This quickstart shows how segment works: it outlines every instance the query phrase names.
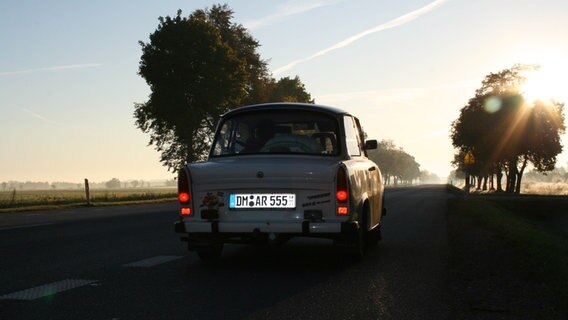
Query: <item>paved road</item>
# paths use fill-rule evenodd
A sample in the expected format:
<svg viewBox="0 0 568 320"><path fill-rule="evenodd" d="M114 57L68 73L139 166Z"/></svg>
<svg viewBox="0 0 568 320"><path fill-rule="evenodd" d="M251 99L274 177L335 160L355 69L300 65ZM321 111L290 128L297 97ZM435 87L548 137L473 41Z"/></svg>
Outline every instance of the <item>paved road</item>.
<svg viewBox="0 0 568 320"><path fill-rule="evenodd" d="M114 208L91 208L53 213L30 213L25 220L11 215L0 215L0 319L242 319L437 319L452 318L447 285L446 192L442 185L410 188L388 189L386 201L389 211L383 226L384 241L376 248L369 251L363 262L351 263L335 251L330 241L319 239L294 239L282 247L272 248L231 245L225 247L222 261L216 265L208 265L198 260L195 254L189 254L173 232L172 224L176 217L176 204L167 204Z"/></svg>

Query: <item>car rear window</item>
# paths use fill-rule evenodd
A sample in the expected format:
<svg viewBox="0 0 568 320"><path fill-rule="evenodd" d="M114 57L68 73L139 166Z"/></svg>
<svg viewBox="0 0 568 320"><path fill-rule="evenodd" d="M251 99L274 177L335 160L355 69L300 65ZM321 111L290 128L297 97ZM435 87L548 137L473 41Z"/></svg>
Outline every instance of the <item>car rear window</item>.
<svg viewBox="0 0 568 320"><path fill-rule="evenodd" d="M328 114L310 111L286 110L267 110L262 112L257 111L235 115L224 119L219 128L214 141L211 156L222 156L252 154L304 154L328 156L339 154L338 140L339 136L338 124L335 118Z"/></svg>

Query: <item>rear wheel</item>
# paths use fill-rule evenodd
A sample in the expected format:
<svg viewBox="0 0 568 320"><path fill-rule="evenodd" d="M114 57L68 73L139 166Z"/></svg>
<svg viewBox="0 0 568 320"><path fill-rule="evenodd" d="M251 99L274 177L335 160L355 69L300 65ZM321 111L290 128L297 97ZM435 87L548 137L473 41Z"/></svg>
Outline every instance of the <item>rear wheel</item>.
<svg viewBox="0 0 568 320"><path fill-rule="evenodd" d="M358 227L356 231L350 236L348 241L345 244L344 249L347 255L354 260L357 261L361 260L363 258L365 251L365 237L364 222L363 215L360 215L358 221Z"/></svg>
<svg viewBox="0 0 568 320"><path fill-rule="evenodd" d="M362 224L359 224L359 228L355 235L353 243L349 253L351 257L355 259L355 260L359 260L363 258L365 251L365 243L364 234L365 232L363 228L364 228Z"/></svg>
<svg viewBox="0 0 568 320"><path fill-rule="evenodd" d="M367 230L367 225L365 225L365 241L368 246L376 246L381 239L382 241L381 224L376 225L372 230ZM384 206L384 197L383 200L383 207L381 213L384 216L385 211Z"/></svg>
<svg viewBox="0 0 568 320"><path fill-rule="evenodd" d="M361 222L351 225L352 226L351 230L347 233L342 234L334 239L334 245L338 250L338 252L351 260L356 261L360 260L363 257L365 249L365 242L363 229Z"/></svg>
<svg viewBox="0 0 568 320"><path fill-rule="evenodd" d="M376 226L376 227L369 231L366 231L366 244L369 246L376 246L381 239L382 237L381 232L381 228L380 224Z"/></svg>
<svg viewBox="0 0 568 320"><path fill-rule="evenodd" d="M369 231L369 226L370 222L369 221L371 213L370 214L369 204L366 202L364 206L362 218L362 222L361 227L363 235L363 239L364 245L373 246L377 244L379 239L378 239L380 231L379 231L379 225Z"/></svg>

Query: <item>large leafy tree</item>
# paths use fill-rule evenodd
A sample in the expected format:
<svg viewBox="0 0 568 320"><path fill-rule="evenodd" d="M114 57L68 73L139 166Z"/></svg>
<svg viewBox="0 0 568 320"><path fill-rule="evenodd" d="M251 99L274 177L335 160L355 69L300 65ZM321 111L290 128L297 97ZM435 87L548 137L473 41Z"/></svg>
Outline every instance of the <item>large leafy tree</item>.
<svg viewBox="0 0 568 320"><path fill-rule="evenodd" d="M145 132L151 133L150 141L161 153L161 161L170 168L178 167L181 163L199 160L208 145L208 138L220 114L230 106L240 103L245 95L246 71L246 61L237 55L236 51L222 35L211 16L205 11L196 11L188 17L182 17L179 10L176 17L159 18L160 23L156 31L150 35L150 43L140 42L143 51L138 72L150 86L151 92L148 102L135 105L136 125Z"/></svg>
<svg viewBox="0 0 568 320"><path fill-rule="evenodd" d="M142 49L139 72L150 87L151 93L147 102L135 104L135 112L136 126L146 133L150 133L150 145L154 145L157 151L161 153L161 162L171 170L175 169L184 163L202 160L210 146L212 134L220 115L230 108L247 104L267 102L275 97L270 91L282 87L268 73L266 64L257 51L259 44L242 25L232 22L233 11L226 5L217 5L209 9L195 11L187 17L183 17L180 10L175 17L160 17L158 28L151 34L149 43L140 42ZM297 90L290 93L283 92L278 96L291 96L301 102L312 102L303 85L296 76L293 89L300 88L305 95L300 94Z"/></svg>
<svg viewBox="0 0 568 320"><path fill-rule="evenodd" d="M461 109L459 117L453 122L451 136L453 144L458 152L453 162L454 165L470 174L478 177L478 188L482 177L497 175L497 190L502 190L501 181L503 170L506 174L507 178L505 191L519 193L523 174L529 162L540 172L552 170L556 162L556 157L562 150L559 137L565 130L564 123L563 104L555 101L544 101L530 102L523 97L522 86L525 80L525 72L536 69L536 66L516 65L511 68L487 75L472 99ZM471 152L475 155L475 164L463 164L464 154Z"/></svg>
<svg viewBox="0 0 568 320"><path fill-rule="evenodd" d="M233 12L227 5L217 5L208 10L197 10L195 14L210 19L214 26L219 31L224 42L232 48L235 54L244 64L246 75L246 79L244 83L245 95L240 103L247 104L262 102L267 102L268 86L271 80L267 67L267 63L260 56L257 50L260 46L259 42L250 35L245 27L240 24L232 22Z"/></svg>

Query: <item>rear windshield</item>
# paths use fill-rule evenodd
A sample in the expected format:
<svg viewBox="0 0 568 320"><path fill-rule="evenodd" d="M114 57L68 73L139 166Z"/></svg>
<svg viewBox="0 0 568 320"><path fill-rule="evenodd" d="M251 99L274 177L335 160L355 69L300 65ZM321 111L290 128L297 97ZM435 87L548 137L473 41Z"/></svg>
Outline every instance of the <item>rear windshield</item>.
<svg viewBox="0 0 568 320"><path fill-rule="evenodd" d="M338 124L334 117L323 113L308 111L286 110L270 110L272 111L253 112L236 115L225 119L215 137L211 157L247 154L304 154L330 156L339 154L338 139L339 135Z"/></svg>

